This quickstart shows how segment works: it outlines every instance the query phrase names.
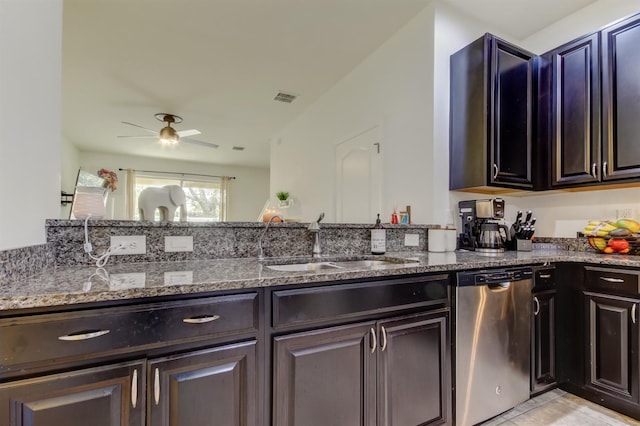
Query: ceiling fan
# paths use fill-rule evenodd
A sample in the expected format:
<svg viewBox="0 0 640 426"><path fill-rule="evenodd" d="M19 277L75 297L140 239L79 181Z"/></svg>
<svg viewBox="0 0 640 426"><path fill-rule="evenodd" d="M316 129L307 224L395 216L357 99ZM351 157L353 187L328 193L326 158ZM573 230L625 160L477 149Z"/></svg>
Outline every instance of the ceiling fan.
<svg viewBox="0 0 640 426"><path fill-rule="evenodd" d="M190 138L190 136L194 136L202 133L196 129L177 131L170 125L182 123L183 119L177 115L166 113L155 113L155 118L160 121L166 123L166 126L162 128L159 132L130 122L121 122L124 124L136 127L144 130L153 134L154 135L136 136L118 136L118 138L158 138L161 143L167 145L174 145L181 141L186 143L190 143L211 148L218 148L219 145Z"/></svg>

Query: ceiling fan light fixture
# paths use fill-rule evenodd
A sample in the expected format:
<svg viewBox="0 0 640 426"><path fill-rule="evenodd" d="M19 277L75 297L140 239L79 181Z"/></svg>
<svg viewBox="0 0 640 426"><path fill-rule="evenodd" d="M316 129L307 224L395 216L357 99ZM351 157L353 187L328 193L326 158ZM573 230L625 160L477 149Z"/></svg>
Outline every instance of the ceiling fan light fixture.
<svg viewBox="0 0 640 426"><path fill-rule="evenodd" d="M167 144L169 145L178 143L179 137L175 130L169 124L167 126L161 129L159 136L160 142L163 144Z"/></svg>

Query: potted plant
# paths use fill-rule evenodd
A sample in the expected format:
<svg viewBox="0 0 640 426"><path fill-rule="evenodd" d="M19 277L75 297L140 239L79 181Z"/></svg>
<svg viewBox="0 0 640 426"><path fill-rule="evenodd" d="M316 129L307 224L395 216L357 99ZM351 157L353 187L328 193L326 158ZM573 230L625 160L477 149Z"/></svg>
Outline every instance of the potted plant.
<svg viewBox="0 0 640 426"><path fill-rule="evenodd" d="M289 207L292 200L289 197L289 192L287 191L280 191L276 193L276 197L278 198L280 207Z"/></svg>

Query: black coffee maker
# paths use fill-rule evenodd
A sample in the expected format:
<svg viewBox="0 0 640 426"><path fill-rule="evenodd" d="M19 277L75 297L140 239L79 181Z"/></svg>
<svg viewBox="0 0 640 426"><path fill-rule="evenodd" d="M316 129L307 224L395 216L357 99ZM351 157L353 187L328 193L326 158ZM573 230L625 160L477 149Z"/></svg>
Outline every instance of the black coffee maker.
<svg viewBox="0 0 640 426"><path fill-rule="evenodd" d="M459 201L459 214L461 218L461 232L459 236L458 246L460 249L471 250L486 254L498 254L503 253L510 238L507 226L504 223L504 200L499 198L492 199Z"/></svg>

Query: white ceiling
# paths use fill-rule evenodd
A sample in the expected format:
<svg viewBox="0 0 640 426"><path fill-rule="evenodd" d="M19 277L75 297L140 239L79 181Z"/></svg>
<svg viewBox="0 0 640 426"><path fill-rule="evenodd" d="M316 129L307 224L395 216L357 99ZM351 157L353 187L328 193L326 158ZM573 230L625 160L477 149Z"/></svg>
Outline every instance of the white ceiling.
<svg viewBox="0 0 640 426"><path fill-rule="evenodd" d="M429 0L64 0L63 45L63 135L81 150L179 159L230 165L269 166L269 138L313 102L427 5ZM523 38L595 0L444 0L456 7L508 34ZM177 114L185 120L176 130L197 129L203 133L193 138L221 145L217 150L190 144L180 144L171 148L161 147L155 139L121 139L118 135L148 135L146 131L120 123L125 121L156 130L163 126L153 115L162 112ZM300 96L293 104L276 103L273 98L279 90ZM245 146L245 151L233 151L231 146Z"/></svg>

